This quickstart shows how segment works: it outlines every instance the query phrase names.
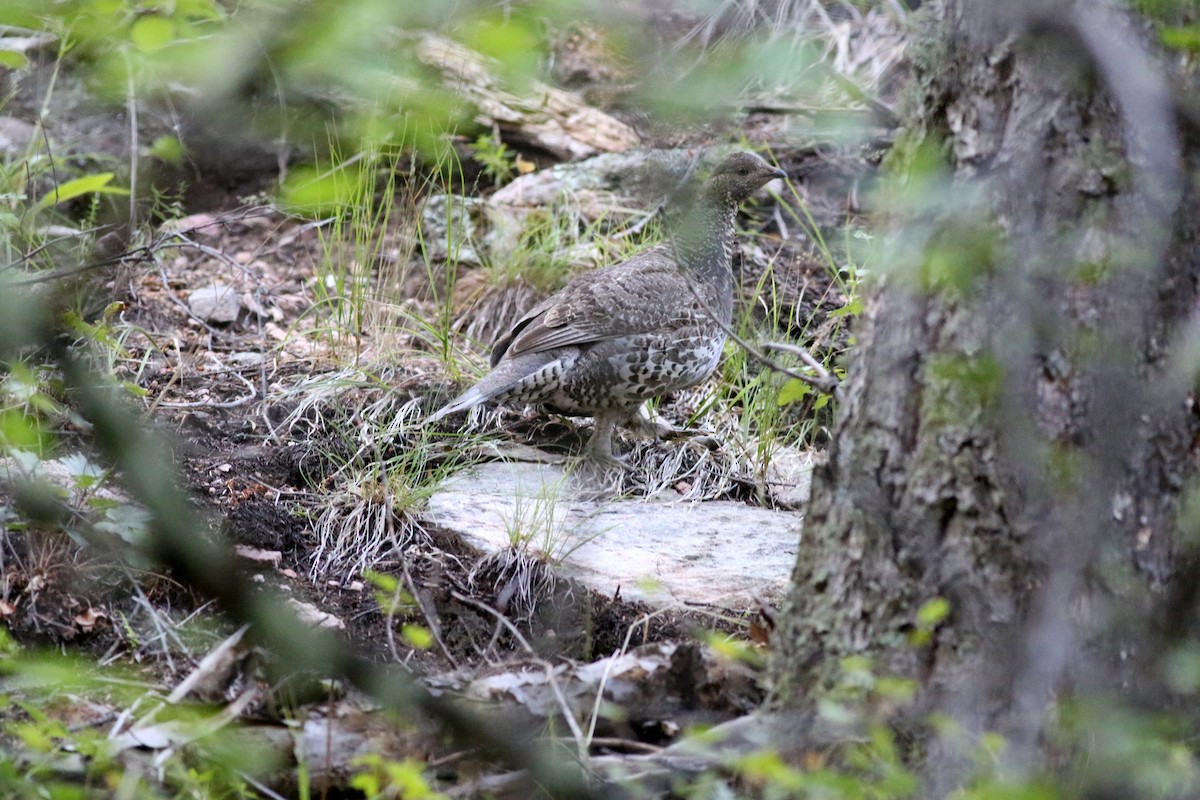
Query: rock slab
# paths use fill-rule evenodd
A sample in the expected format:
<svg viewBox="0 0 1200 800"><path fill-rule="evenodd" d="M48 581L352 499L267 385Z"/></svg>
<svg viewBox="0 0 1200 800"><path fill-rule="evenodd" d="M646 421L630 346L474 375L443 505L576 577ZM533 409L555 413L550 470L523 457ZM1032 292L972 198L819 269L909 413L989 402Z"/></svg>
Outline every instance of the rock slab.
<svg viewBox="0 0 1200 800"><path fill-rule="evenodd" d="M732 501L685 502L671 499L593 501L581 498L571 479L560 466L542 463L492 462L467 469L448 479L429 500L424 520L460 536L470 546L485 553L502 550L513 544L554 563L560 576L573 578L605 595L644 601L657 606L684 603L710 604L724 608L748 608L757 596L774 603L782 598L795 562L803 518L798 512L759 508Z"/></svg>

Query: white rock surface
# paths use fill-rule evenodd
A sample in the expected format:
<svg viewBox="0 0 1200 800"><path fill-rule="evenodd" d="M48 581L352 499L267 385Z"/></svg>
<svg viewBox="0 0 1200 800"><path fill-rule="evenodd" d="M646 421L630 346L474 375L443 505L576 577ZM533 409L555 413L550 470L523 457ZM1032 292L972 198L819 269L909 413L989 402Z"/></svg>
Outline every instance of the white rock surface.
<svg viewBox="0 0 1200 800"><path fill-rule="evenodd" d="M645 214L673 190L687 174L696 153L683 149L637 150L599 155L582 161L560 164L548 169L521 175L492 195L489 201L495 207L551 207L569 197L572 210L590 220L613 215L635 219Z"/></svg>
<svg viewBox="0 0 1200 800"><path fill-rule="evenodd" d="M33 142L37 134L37 130L35 126L26 121L6 116L0 116L0 155L9 158L16 158L21 157Z"/></svg>
<svg viewBox="0 0 1200 800"><path fill-rule="evenodd" d="M731 501L689 503L671 499L590 501L577 498L571 481L560 466L542 463L494 462L473 467L451 477L429 500L424 520L459 535L471 546L486 553L501 550L519 537L532 552L546 555L562 576L571 577L610 597L620 588L621 598L642 600L658 606L687 602L738 608L748 607L756 596L777 602L784 594L799 546L802 518L798 512L758 508Z"/></svg>
<svg viewBox="0 0 1200 800"><path fill-rule="evenodd" d="M478 249L486 234L487 202L480 198L435 193L426 199L421 209L422 231L420 242L428 259L432 261L452 260L462 264L478 266L483 262Z"/></svg>
<svg viewBox="0 0 1200 800"><path fill-rule="evenodd" d="M192 313L205 321L221 323L227 323L236 321L241 308L239 296L233 288L223 284L218 283L195 290L188 295L188 306Z"/></svg>

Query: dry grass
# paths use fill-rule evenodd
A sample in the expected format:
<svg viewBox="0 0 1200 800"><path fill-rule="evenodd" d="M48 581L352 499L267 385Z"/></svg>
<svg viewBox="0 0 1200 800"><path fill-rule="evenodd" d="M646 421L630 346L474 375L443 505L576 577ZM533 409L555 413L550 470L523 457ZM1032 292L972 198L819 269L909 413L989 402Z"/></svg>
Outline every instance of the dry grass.
<svg viewBox="0 0 1200 800"><path fill-rule="evenodd" d="M678 51L697 46L700 52L710 56L726 45L743 43L751 39L797 51L807 48L812 50L812 58L806 60L830 107L845 109L861 103L864 98L877 98L890 94L888 85L903 62L907 39L905 28L910 13L899 0L867 4L838 0L834 3L815 0L727 0L700 18L674 45ZM792 86L758 86L760 91L783 98L791 94L793 87L808 76L791 74ZM831 83L822 79L822 75L834 77Z"/></svg>

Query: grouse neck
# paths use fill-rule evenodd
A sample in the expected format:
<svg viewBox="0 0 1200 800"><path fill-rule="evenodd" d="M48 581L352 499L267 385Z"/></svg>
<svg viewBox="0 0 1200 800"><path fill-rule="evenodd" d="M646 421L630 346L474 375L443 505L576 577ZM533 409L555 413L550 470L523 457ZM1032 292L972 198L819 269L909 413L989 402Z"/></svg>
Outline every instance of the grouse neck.
<svg viewBox="0 0 1200 800"><path fill-rule="evenodd" d="M729 277L730 273L736 206L731 203L715 202L703 197L688 212L675 232L673 238L676 258L683 269L709 279Z"/></svg>

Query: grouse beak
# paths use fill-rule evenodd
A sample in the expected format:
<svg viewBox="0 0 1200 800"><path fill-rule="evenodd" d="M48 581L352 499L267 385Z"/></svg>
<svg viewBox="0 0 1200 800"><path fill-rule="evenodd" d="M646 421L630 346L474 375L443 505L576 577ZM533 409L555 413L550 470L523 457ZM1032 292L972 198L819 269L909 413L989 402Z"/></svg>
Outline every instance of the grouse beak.
<svg viewBox="0 0 1200 800"><path fill-rule="evenodd" d="M772 173L773 178L778 178L786 180L789 175L783 169L779 168L775 168Z"/></svg>

